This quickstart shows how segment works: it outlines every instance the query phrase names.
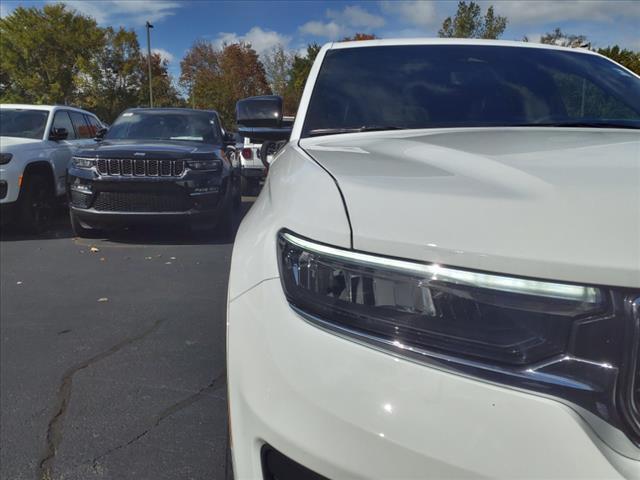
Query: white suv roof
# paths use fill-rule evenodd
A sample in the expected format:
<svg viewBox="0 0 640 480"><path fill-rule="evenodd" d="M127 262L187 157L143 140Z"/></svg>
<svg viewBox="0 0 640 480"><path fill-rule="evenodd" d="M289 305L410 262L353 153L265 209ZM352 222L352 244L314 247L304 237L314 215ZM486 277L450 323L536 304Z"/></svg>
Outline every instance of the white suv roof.
<svg viewBox="0 0 640 480"><path fill-rule="evenodd" d="M33 110L40 110L52 112L60 109L71 110L84 113L90 114L96 116L92 112L76 107L64 105L46 105L24 104L0 104L0 108L28 109Z"/></svg>
<svg viewBox="0 0 640 480"><path fill-rule="evenodd" d="M470 39L448 38L398 38L396 39L384 39L357 41L335 42L327 44L329 49L336 49L360 47L383 46L410 45L481 45L511 47L519 47L560 50L585 53L600 56L599 54L585 48L576 48L531 42L500 40Z"/></svg>

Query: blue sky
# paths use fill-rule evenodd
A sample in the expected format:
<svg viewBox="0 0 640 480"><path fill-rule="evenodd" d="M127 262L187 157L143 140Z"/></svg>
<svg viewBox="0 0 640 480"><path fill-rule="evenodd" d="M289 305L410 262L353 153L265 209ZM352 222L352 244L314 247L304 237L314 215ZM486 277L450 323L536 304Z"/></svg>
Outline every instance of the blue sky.
<svg viewBox="0 0 640 480"><path fill-rule="evenodd" d="M292 51L300 51L310 42L324 43L358 32L374 33L382 38L426 36L435 36L444 18L455 13L458 1L278 1L138 0L72 0L65 3L82 13L95 17L99 24L134 28L138 33L142 48L146 48L144 24L148 18L155 26L152 35L152 46L170 61L170 70L174 76L179 75L179 61L195 39L201 38L219 45L224 42L249 41L260 54L279 44ZM483 7L493 4L497 13L507 16L509 22L503 38L517 40L526 35L534 42L544 33L560 26L566 33L585 34L595 47L617 44L640 51L640 1L592 0L499 0L491 2L479 0ZM47 0L0 0L0 15L5 16L18 5L27 6L42 6Z"/></svg>

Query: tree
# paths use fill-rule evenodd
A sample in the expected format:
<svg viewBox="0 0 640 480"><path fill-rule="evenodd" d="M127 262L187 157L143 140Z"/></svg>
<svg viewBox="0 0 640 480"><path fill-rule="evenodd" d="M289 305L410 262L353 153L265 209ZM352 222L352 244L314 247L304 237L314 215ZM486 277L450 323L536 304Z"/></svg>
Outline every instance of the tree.
<svg viewBox="0 0 640 480"><path fill-rule="evenodd" d="M504 33L507 23L507 17L495 15L493 6L489 6L485 15L482 17L481 7L473 1L468 2L464 1L459 1L457 11L453 18L447 17L444 21L441 28L438 33L440 37L451 38L470 38L497 39Z"/></svg>
<svg viewBox="0 0 640 480"><path fill-rule="evenodd" d="M194 108L200 107L201 103L205 99L204 90L208 84L213 83L220 73L219 64L219 52L215 49L211 43L203 40L196 40L192 46L185 55L180 64L181 72L179 83L188 93L188 103Z"/></svg>
<svg viewBox="0 0 640 480"><path fill-rule="evenodd" d="M168 71L168 61L156 53L151 53L151 60L153 100L154 107L178 107L183 106L183 100L179 97L178 92L173 83L173 80ZM141 54L137 69L141 73L140 86L137 97L137 105L142 106L149 106L149 91L148 68L147 56Z"/></svg>
<svg viewBox="0 0 640 480"><path fill-rule="evenodd" d="M294 56L284 50L283 46L279 44L270 51L262 55L262 60L264 67L267 81L273 94L284 96L290 77Z"/></svg>
<svg viewBox="0 0 640 480"><path fill-rule="evenodd" d="M132 30L126 30L121 27L117 31L109 27L104 30L105 42L105 47L96 53L92 73L81 78L79 96L84 107L92 110L102 119L110 123L114 120L121 111L131 106L136 106L139 102L141 83L143 75L147 70L146 64L141 66L142 58L136 33Z"/></svg>
<svg viewBox="0 0 640 480"><path fill-rule="evenodd" d="M600 48L596 52L611 59L624 66L640 76L640 52L626 49L622 49L617 45L616 45L605 48Z"/></svg>
<svg viewBox="0 0 640 480"><path fill-rule="evenodd" d="M304 88L308 76L312 66L321 48L317 43L308 44L305 56L295 55L292 65L290 77L285 93L283 97L285 114L293 115L297 110Z"/></svg>
<svg viewBox="0 0 640 480"><path fill-rule="evenodd" d="M104 35L94 19L69 10L62 4L45 4L41 10L35 7L18 7L10 14L0 20L0 67L2 82L2 101L19 101L31 103L69 103L74 101L80 76L91 73L92 54L104 47Z"/></svg>
<svg viewBox="0 0 640 480"><path fill-rule="evenodd" d="M356 33L354 36L350 37L346 37L341 40L342 42L349 41L373 40L379 38L374 34L360 33Z"/></svg>
<svg viewBox="0 0 640 480"><path fill-rule="evenodd" d="M211 108L217 110L221 117L224 127L229 128L235 124L235 105L237 100L250 96L267 94L271 92L268 84L264 67L260 61L256 52L249 43L236 43L225 45L220 51L208 42L200 40L194 43L181 62L181 71L180 82L189 92L189 103L193 106L199 108Z"/></svg>
<svg viewBox="0 0 640 480"><path fill-rule="evenodd" d="M587 38L585 35L565 34L558 27L552 32L547 33L540 38L540 43L568 47L575 47L588 46L587 42Z"/></svg>

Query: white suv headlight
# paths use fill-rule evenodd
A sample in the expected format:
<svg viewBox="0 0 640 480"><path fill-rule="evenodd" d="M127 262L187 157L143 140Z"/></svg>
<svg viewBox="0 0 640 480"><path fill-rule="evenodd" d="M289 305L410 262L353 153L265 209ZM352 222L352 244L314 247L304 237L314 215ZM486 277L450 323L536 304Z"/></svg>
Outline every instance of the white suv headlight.
<svg viewBox="0 0 640 480"><path fill-rule="evenodd" d="M640 300L640 292L515 277L448 267L374 255L325 245L283 231L278 234L278 261L283 289L290 306L307 321L340 336L419 362L495 382L554 396L583 408L624 432L640 446L640 423L632 411L639 411L638 398L640 317L631 313L630 303Z"/></svg>
<svg viewBox="0 0 640 480"><path fill-rule="evenodd" d="M0 165L3 165L9 163L13 156L11 153L0 153Z"/></svg>

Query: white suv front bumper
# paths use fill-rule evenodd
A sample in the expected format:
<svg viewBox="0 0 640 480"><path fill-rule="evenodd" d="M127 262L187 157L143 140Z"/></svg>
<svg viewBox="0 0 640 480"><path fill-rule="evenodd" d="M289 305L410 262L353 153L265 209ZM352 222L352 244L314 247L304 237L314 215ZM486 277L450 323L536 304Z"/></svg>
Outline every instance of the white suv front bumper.
<svg viewBox="0 0 640 480"><path fill-rule="evenodd" d="M234 464L237 478L262 479L260 451L266 443L300 464L330 479L359 478L379 479L488 477L499 478L640 478L640 461L618 454L601 441L585 421L570 408L554 400L506 388L410 362L333 335L309 324L292 310L286 302L279 279L271 279L261 283L230 302L228 314L228 376Z"/></svg>
<svg viewBox="0 0 640 480"><path fill-rule="evenodd" d="M0 167L0 180L7 182L7 191L5 197L0 199L0 204L11 203L17 201L19 195L20 185L20 178L23 172L21 168L16 168L16 161L13 166L11 161L9 163Z"/></svg>

